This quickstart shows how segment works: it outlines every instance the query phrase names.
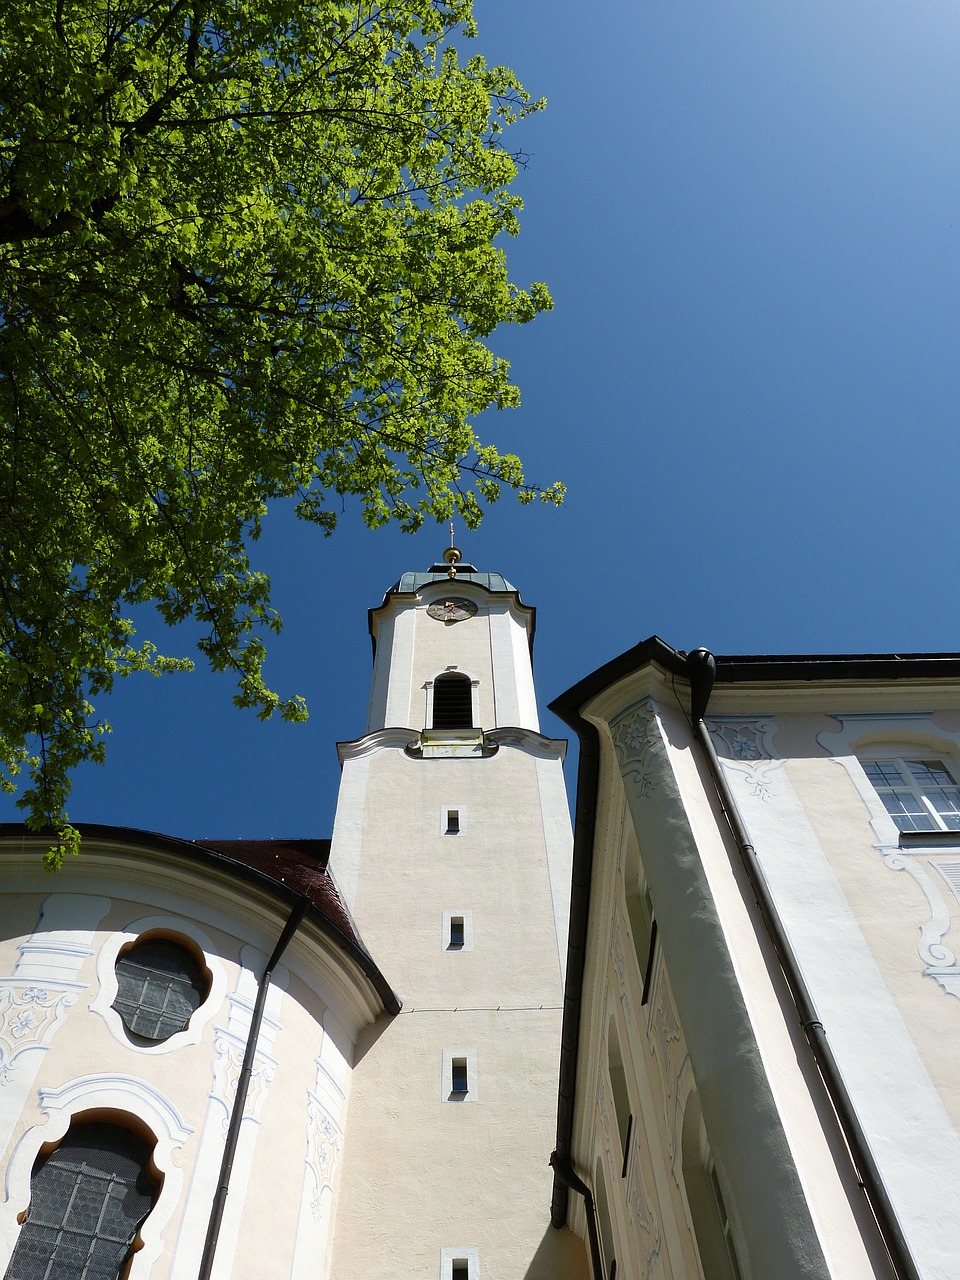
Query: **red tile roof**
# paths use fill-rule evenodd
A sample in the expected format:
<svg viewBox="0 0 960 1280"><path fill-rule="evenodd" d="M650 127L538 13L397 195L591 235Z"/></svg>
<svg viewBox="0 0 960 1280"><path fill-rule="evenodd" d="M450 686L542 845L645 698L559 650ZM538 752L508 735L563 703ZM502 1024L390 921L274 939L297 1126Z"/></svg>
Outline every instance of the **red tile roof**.
<svg viewBox="0 0 960 1280"><path fill-rule="evenodd" d="M323 915L356 942L362 944L336 888L326 869L330 848L330 839L299 839L231 840L203 839L192 843L223 854L310 898Z"/></svg>

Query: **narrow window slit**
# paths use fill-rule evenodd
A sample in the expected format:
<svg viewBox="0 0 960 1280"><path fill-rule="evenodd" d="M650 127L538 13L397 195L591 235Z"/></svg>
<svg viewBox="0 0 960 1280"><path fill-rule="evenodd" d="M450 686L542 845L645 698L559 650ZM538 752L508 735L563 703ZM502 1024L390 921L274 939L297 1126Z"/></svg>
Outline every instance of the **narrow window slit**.
<svg viewBox="0 0 960 1280"><path fill-rule="evenodd" d="M451 1096L464 1097L468 1091L467 1058L453 1058L451 1065Z"/></svg>

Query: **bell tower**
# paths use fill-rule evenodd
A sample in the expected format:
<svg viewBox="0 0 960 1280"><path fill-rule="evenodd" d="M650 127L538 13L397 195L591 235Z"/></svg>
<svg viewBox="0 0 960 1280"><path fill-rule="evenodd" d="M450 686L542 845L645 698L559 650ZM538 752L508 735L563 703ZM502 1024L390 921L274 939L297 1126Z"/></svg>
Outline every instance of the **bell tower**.
<svg viewBox="0 0 960 1280"><path fill-rule="evenodd" d="M359 1048L352 1079L331 1276L338 1280L394 1280L397 1275L435 1280L559 1280L585 1277L582 1244L549 1226L559 1047L572 840L561 769L566 743L540 734L530 657L536 613L499 573L478 571L452 545L428 571L404 573L369 616L375 659L366 734L339 746L342 775L329 867L364 942L402 1001L402 1011Z"/></svg>

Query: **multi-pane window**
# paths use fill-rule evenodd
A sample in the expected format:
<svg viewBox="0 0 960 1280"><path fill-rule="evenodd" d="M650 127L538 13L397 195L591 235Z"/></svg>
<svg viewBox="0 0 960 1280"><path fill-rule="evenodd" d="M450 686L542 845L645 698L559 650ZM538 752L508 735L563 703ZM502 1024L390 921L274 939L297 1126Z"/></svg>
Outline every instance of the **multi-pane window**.
<svg viewBox="0 0 960 1280"><path fill-rule="evenodd" d="M56 1148L38 1157L32 1174L30 1206L3 1280L117 1280L124 1275L138 1230L152 1207L159 1188L149 1169L152 1148L129 1130L107 1123L75 1124Z"/></svg>
<svg viewBox="0 0 960 1280"><path fill-rule="evenodd" d="M886 809L901 831L960 830L960 788L943 761L930 759L879 758L860 761L868 778L880 797Z"/></svg>
<svg viewBox="0 0 960 1280"><path fill-rule="evenodd" d="M151 1042L161 1042L185 1027L193 1013L205 999L209 989L209 983L192 953L183 946L166 938L149 938L138 942L120 955L116 965L118 992L113 1005L131 1033Z"/></svg>

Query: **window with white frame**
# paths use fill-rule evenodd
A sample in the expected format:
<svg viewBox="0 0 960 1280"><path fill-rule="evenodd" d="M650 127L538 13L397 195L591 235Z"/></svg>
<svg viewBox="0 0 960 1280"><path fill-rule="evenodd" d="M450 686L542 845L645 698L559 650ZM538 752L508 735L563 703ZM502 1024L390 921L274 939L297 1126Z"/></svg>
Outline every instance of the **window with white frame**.
<svg viewBox="0 0 960 1280"><path fill-rule="evenodd" d="M936 759L912 759L897 757L861 759L865 773L897 827L902 831L960 830L960 788L944 761Z"/></svg>
<svg viewBox="0 0 960 1280"><path fill-rule="evenodd" d="M443 1050L441 1090L442 1101L465 1103L474 1103L478 1101L477 1055L475 1049Z"/></svg>
<svg viewBox="0 0 960 1280"><path fill-rule="evenodd" d="M439 1280L479 1280L480 1273L479 1258L479 1252L476 1247L464 1246L450 1246L441 1249Z"/></svg>
<svg viewBox="0 0 960 1280"><path fill-rule="evenodd" d="M126 1265L135 1249L139 1230L158 1196L159 1180L152 1169L152 1148L138 1136L116 1123L75 1123L56 1147L39 1155L34 1166L29 1207L4 1280L50 1280L68 1276L73 1280L109 1280L126 1274Z"/></svg>
<svg viewBox="0 0 960 1280"><path fill-rule="evenodd" d="M194 953L179 941L166 937L150 935L137 939L133 944L121 951L116 962L117 992L113 1005L129 1032L143 1042L160 1043L186 1027L192 1015L204 1001L210 989L210 976L205 972Z"/></svg>

